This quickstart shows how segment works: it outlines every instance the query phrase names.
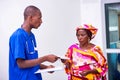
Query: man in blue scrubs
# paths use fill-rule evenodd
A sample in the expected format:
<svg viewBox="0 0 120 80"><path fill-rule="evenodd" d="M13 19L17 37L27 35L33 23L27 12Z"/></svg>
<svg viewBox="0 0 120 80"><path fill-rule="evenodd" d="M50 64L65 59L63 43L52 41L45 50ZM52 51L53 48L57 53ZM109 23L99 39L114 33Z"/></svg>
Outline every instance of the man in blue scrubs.
<svg viewBox="0 0 120 80"><path fill-rule="evenodd" d="M35 74L35 72L39 69L43 69L53 67L55 67L51 65L49 66L43 65L42 62L49 61L47 62L52 62L52 63L56 61L58 58L58 57L52 54L46 55L38 58L38 54L36 40L34 35L31 31L33 28L38 29L39 25L40 26L42 22L42 14L40 10L36 7L31 5L31 6L26 7L25 11L24 12L24 21L21 27L16 30L11 36L9 40L9 80L42 80L41 74L39 73Z"/></svg>

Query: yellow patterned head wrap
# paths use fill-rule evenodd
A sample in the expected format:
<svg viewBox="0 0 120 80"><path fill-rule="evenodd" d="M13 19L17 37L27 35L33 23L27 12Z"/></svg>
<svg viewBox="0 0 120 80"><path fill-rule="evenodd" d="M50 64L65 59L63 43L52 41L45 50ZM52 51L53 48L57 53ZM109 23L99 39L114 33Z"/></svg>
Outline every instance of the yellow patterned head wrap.
<svg viewBox="0 0 120 80"><path fill-rule="evenodd" d="M98 30L98 29L93 26L90 24L85 24L82 26L80 26L76 28L76 32L77 31L81 29L85 29L89 30L92 34L92 40L94 38Z"/></svg>

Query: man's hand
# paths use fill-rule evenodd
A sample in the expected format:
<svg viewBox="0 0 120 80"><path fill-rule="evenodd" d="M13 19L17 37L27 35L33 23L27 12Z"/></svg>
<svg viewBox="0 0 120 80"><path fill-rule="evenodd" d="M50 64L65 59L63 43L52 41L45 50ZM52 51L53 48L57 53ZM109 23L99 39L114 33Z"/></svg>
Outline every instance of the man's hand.
<svg viewBox="0 0 120 80"><path fill-rule="evenodd" d="M50 54L45 56L47 61L50 62L54 63L54 62L58 60L58 57L56 55Z"/></svg>
<svg viewBox="0 0 120 80"><path fill-rule="evenodd" d="M54 68L56 66L50 65L46 67L48 68L46 69L50 68ZM53 73L55 71L48 71L48 73Z"/></svg>

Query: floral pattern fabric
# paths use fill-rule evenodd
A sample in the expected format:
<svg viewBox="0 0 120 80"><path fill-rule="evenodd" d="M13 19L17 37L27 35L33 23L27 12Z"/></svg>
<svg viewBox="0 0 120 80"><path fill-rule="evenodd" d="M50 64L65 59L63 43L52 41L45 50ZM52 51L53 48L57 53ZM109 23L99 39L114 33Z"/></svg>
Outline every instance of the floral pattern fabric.
<svg viewBox="0 0 120 80"><path fill-rule="evenodd" d="M105 58L99 46L96 46L91 49L87 50L83 50L80 48L79 48L78 44L75 44L69 47L67 52L65 56L69 58L71 66L70 68L65 67L67 68L65 68L66 72L68 75L68 80L106 80L106 73L108 68L106 59ZM85 70L93 70L91 69L95 69L100 73L98 74L89 74L86 76L81 76L80 73Z"/></svg>

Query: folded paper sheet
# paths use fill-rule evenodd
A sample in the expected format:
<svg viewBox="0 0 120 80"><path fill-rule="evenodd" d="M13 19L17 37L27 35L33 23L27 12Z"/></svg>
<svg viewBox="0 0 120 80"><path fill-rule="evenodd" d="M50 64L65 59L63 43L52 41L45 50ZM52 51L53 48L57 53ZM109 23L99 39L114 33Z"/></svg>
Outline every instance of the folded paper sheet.
<svg viewBox="0 0 120 80"><path fill-rule="evenodd" d="M40 73L44 72L55 71L64 70L64 68L59 66L58 67L46 69L40 69L35 72L36 73Z"/></svg>

